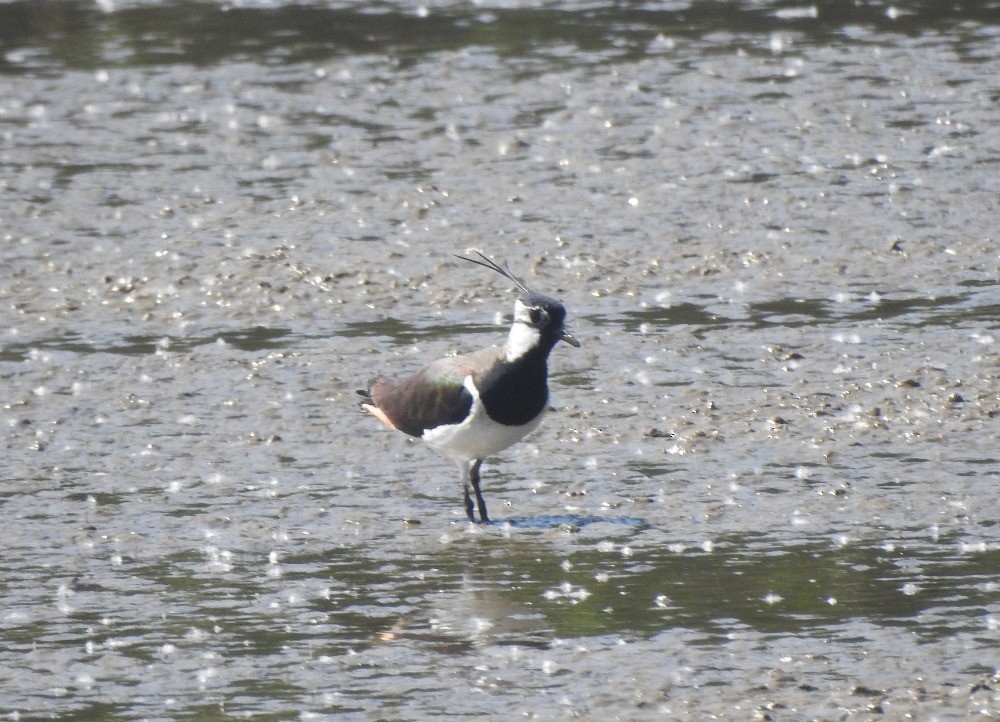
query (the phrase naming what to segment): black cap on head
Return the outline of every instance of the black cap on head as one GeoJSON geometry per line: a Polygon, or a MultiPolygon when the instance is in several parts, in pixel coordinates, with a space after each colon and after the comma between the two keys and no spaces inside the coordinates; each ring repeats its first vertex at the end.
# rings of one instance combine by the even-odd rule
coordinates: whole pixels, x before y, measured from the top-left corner
{"type": "Polygon", "coordinates": [[[528,311],[528,318],[522,320],[547,335],[553,338],[553,342],[562,340],[576,347],[580,347],[580,343],[564,326],[566,312],[564,306],[557,300],[531,290],[526,283],[512,273],[506,262],[502,267],[478,250],[473,250],[479,259],[454,254],[458,258],[488,268],[511,280],[522,293],[518,300],[528,311]]]}

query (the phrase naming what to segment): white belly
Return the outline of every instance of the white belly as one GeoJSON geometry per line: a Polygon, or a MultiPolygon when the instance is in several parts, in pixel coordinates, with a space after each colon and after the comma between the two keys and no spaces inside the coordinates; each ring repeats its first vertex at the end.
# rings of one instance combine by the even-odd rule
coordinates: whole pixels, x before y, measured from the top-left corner
{"type": "Polygon", "coordinates": [[[439,427],[424,432],[422,439],[445,456],[458,460],[482,459],[506,448],[520,440],[535,429],[539,424],[544,412],[528,423],[518,426],[505,426],[490,419],[470,379],[466,378],[465,386],[473,396],[473,403],[469,415],[462,423],[439,427]]]}

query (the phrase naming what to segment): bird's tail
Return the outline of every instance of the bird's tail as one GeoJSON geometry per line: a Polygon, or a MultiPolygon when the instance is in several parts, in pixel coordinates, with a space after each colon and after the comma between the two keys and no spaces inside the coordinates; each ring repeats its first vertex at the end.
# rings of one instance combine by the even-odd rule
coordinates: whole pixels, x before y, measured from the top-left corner
{"type": "Polygon", "coordinates": [[[362,397],[360,404],[361,409],[375,417],[387,427],[393,429],[398,428],[389,418],[382,409],[380,409],[372,397],[370,390],[361,390],[357,390],[358,395],[362,397]]]}

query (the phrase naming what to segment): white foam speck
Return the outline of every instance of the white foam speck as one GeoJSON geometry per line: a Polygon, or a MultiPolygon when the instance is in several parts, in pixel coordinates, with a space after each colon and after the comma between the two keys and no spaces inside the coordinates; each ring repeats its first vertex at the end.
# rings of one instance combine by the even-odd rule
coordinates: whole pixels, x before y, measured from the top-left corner
{"type": "MultiPolygon", "coordinates": [[[[659,34],[648,44],[647,48],[652,51],[657,49],[662,50],[673,50],[676,46],[676,41],[672,38],[659,34]]],[[[670,99],[664,99],[664,103],[670,99]]]]}
{"type": "Polygon", "coordinates": [[[542,594],[543,598],[553,601],[558,600],[565,600],[575,604],[588,598],[592,594],[583,587],[575,587],[569,582],[563,582],[556,588],[546,590],[542,594]]]}
{"type": "Polygon", "coordinates": [[[267,576],[274,578],[282,577],[282,570],[279,564],[278,553],[275,551],[270,551],[268,558],[269,565],[268,563],[267,576]]]}
{"type": "Polygon", "coordinates": [[[977,542],[961,542],[959,546],[961,553],[982,553],[987,551],[987,544],[983,541],[979,541],[977,542]]]}
{"type": "Polygon", "coordinates": [[[75,595],[75,593],[69,586],[64,583],[59,585],[56,592],[56,606],[59,611],[64,614],[68,614],[75,610],[68,604],[67,600],[71,597],[75,595]]]}
{"type": "Polygon", "coordinates": [[[860,335],[856,333],[837,333],[832,336],[832,340],[839,343],[850,344],[858,344],[862,343],[862,339],[860,335]]]}
{"type": "Polygon", "coordinates": [[[814,5],[809,6],[783,8],[775,10],[774,14],[777,18],[790,20],[797,19],[818,18],[818,8],[814,5]]]}
{"type": "Polygon", "coordinates": [[[209,667],[198,671],[196,676],[200,686],[203,690],[210,680],[215,677],[217,673],[214,668],[209,667]]]}

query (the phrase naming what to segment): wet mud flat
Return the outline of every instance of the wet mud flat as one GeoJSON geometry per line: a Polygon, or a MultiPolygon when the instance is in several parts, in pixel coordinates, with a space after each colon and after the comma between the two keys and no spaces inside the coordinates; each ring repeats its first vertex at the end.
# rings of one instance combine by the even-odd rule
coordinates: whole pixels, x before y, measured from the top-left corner
{"type": "Polygon", "coordinates": [[[283,6],[226,11],[208,4],[34,6],[13,2],[0,12],[25,33],[4,36],[0,314],[4,468],[0,504],[6,525],[0,593],[0,711],[14,719],[469,719],[957,719],[998,713],[1000,618],[998,315],[996,32],[984,3],[947,13],[873,6],[850,18],[768,4],[734,3],[725,17],[694,4],[675,10],[458,8],[283,6]],[[484,489],[495,524],[468,524],[452,465],[360,413],[355,392],[375,373],[408,373],[432,358],[502,342],[513,305],[511,285],[452,257],[475,246],[505,261],[533,287],[562,299],[582,348],[558,347],[550,360],[552,410],[537,433],[484,465],[484,489]]]}

